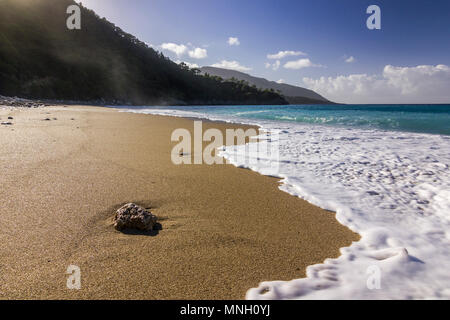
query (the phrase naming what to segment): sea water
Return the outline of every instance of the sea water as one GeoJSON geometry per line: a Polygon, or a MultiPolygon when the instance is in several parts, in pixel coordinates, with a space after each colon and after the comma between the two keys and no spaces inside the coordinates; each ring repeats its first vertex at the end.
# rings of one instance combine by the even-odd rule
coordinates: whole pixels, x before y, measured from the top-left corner
{"type": "MultiPolygon", "coordinates": [[[[282,182],[281,189],[325,209],[335,211],[338,221],[361,235],[361,240],[341,250],[341,256],[307,268],[307,277],[288,281],[266,281],[247,291],[247,299],[402,299],[450,298],[450,211],[450,105],[334,105],[310,106],[297,106],[150,107],[125,109],[130,112],[199,118],[260,125],[264,130],[277,134],[271,143],[278,143],[279,155],[259,163],[276,162],[276,172],[267,172],[267,167],[235,155],[244,153],[245,146],[231,146],[223,149],[220,154],[237,166],[244,167],[251,163],[250,169],[279,177],[282,182]]],[[[261,155],[246,154],[247,159],[261,155]]]]}

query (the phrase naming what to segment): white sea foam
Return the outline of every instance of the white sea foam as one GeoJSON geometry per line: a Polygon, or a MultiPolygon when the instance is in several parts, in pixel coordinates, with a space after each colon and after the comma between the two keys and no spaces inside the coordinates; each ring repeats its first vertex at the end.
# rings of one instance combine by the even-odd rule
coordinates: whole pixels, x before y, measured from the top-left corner
{"type": "MultiPolygon", "coordinates": [[[[246,297],[252,299],[405,299],[450,298],[450,273],[447,266],[450,262],[450,136],[395,132],[269,121],[258,121],[258,125],[269,131],[277,131],[278,140],[280,152],[279,159],[264,159],[263,163],[277,161],[278,172],[268,172],[266,166],[251,165],[252,170],[282,178],[281,189],[326,209],[336,211],[338,221],[361,235],[361,240],[341,250],[341,256],[307,268],[307,277],[290,281],[267,281],[248,291],[246,297]],[[374,289],[367,283],[373,280],[373,270],[380,271],[380,289],[374,289]]],[[[214,120],[237,121],[223,116],[211,116],[194,112],[149,109],[129,111],[156,114],[208,118],[214,120]]],[[[245,146],[232,146],[224,149],[221,154],[237,166],[245,167],[248,161],[235,155],[243,153],[245,146]]],[[[238,122],[253,123],[243,120],[238,122]]],[[[248,153],[248,157],[256,156],[248,153]]]]}

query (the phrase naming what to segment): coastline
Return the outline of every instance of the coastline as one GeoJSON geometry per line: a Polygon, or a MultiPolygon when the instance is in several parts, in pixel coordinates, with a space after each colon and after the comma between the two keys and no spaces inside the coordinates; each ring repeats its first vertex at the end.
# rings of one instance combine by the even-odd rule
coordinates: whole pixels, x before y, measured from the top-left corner
{"type": "MultiPolygon", "coordinates": [[[[4,205],[0,209],[2,249],[2,283],[0,287],[0,298],[85,299],[243,299],[247,290],[266,280],[290,280],[304,277],[306,267],[340,255],[338,249],[348,246],[360,237],[336,221],[335,215],[279,190],[279,180],[248,170],[239,169],[231,165],[173,165],[170,160],[170,152],[175,143],[170,143],[170,133],[177,128],[193,129],[192,119],[126,113],[107,108],[80,106],[54,106],[32,109],[0,110],[1,120],[10,115],[14,118],[12,126],[2,126],[0,139],[3,153],[0,164],[2,188],[0,192],[4,205]],[[147,205],[160,219],[162,230],[153,235],[121,233],[112,229],[111,220],[116,207],[131,201],[147,205]],[[82,290],[67,290],[65,270],[70,264],[81,268],[82,290]]],[[[227,128],[246,128],[250,126],[207,121],[203,123],[204,130],[213,127],[223,131],[227,128]]]]}

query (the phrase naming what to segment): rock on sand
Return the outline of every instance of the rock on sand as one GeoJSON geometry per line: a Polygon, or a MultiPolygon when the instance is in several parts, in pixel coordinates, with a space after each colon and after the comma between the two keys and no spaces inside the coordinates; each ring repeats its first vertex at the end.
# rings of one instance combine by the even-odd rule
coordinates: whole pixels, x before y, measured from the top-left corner
{"type": "Polygon", "coordinates": [[[129,203],[117,210],[114,220],[114,226],[117,230],[121,230],[129,228],[132,229],[136,229],[146,231],[151,231],[156,223],[157,219],[152,213],[148,211],[144,208],[133,203],[129,203]]]}

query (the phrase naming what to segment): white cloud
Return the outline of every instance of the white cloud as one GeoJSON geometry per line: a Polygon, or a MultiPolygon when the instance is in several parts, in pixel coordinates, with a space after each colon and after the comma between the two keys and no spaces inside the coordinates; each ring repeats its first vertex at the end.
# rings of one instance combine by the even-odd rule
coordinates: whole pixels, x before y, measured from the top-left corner
{"type": "Polygon", "coordinates": [[[174,43],[163,43],[161,46],[162,49],[170,51],[174,53],[179,57],[183,55],[188,50],[187,46],[186,46],[182,44],[179,45],[174,43]]]}
{"type": "Polygon", "coordinates": [[[309,67],[321,67],[321,65],[315,64],[310,61],[310,59],[306,58],[305,58],[294,61],[290,61],[285,64],[284,65],[283,67],[287,69],[292,69],[296,70],[309,67]]]}
{"type": "Polygon", "coordinates": [[[185,61],[176,60],[175,63],[179,64],[183,63],[187,65],[188,67],[192,69],[193,68],[199,68],[199,65],[194,63],[190,63],[185,61]]]}
{"type": "Polygon", "coordinates": [[[277,81],[275,81],[279,84],[284,84],[285,82],[285,80],[284,79],[280,79],[277,81]]]}
{"type": "Polygon", "coordinates": [[[207,50],[202,48],[196,48],[194,49],[189,51],[188,53],[191,58],[200,59],[206,58],[207,56],[207,50]]]}
{"type": "Polygon", "coordinates": [[[175,54],[179,58],[187,53],[191,58],[198,59],[202,59],[207,57],[207,50],[203,48],[195,48],[190,42],[186,45],[182,44],[168,43],[164,43],[159,47],[165,50],[169,51],[175,54]],[[190,51],[189,48],[193,48],[190,51]]]}
{"type": "Polygon", "coordinates": [[[213,64],[212,67],[214,67],[228,69],[244,72],[244,71],[248,71],[252,69],[251,68],[240,65],[240,63],[236,61],[232,61],[222,60],[221,62],[213,64]]]}
{"type": "Polygon", "coordinates": [[[232,46],[239,46],[240,44],[240,42],[238,38],[236,37],[229,37],[228,42],[229,45],[232,46]]]}
{"type": "Polygon", "coordinates": [[[268,62],[264,64],[267,69],[271,68],[275,71],[279,69],[281,63],[278,59],[276,62],[272,64],[268,62]]]}
{"type": "Polygon", "coordinates": [[[268,54],[267,57],[269,59],[274,59],[272,60],[278,59],[282,59],[289,56],[298,56],[303,55],[303,56],[307,55],[306,53],[299,51],[279,51],[278,53],[274,54],[268,54]]]}
{"type": "Polygon", "coordinates": [[[450,103],[450,67],[445,65],[422,65],[414,67],[397,67],[390,65],[386,65],[381,75],[354,74],[346,76],[328,77],[322,77],[318,79],[303,78],[303,81],[307,87],[318,92],[333,101],[349,103],[450,103]]]}
{"type": "Polygon", "coordinates": [[[356,59],[352,56],[351,56],[344,61],[347,63],[351,63],[355,61],[356,59]]]}

